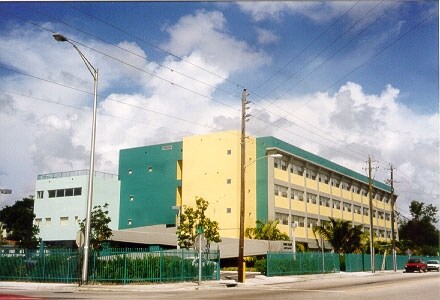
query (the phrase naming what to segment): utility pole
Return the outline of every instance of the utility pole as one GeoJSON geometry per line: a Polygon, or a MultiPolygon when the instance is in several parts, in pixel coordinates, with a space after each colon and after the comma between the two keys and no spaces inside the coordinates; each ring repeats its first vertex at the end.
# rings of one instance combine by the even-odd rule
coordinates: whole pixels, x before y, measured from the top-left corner
{"type": "Polygon", "coordinates": [[[246,135],[245,128],[246,120],[248,116],[246,113],[246,104],[248,104],[246,99],[247,93],[246,89],[243,89],[242,96],[242,105],[241,128],[241,161],[240,176],[241,180],[240,187],[240,205],[239,228],[239,242],[238,265],[238,282],[243,283],[244,281],[244,271],[245,273],[244,264],[244,237],[245,199],[245,152],[246,154],[245,141],[246,135]]]}
{"type": "Polygon", "coordinates": [[[369,155],[368,164],[369,184],[369,206],[370,214],[369,212],[370,226],[370,254],[371,272],[374,273],[375,271],[374,247],[373,222],[373,205],[372,196],[373,192],[372,175],[371,158],[369,155]]]}
{"type": "Polygon", "coordinates": [[[396,199],[394,195],[394,189],[393,182],[394,184],[393,175],[393,171],[394,169],[392,165],[390,165],[390,169],[391,173],[390,177],[391,193],[391,226],[392,246],[393,268],[394,272],[396,272],[397,268],[396,264],[396,260],[395,241],[395,235],[394,226],[395,218],[394,214],[395,210],[395,203],[396,199]]]}

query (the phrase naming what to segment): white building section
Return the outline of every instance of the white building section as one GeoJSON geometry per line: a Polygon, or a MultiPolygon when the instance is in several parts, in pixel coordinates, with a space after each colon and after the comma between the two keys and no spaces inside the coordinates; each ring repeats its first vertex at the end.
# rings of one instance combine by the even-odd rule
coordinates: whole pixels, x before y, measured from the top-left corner
{"type": "MultiPolygon", "coordinates": [[[[44,241],[74,241],[79,228],[79,221],[84,219],[86,214],[87,197],[88,189],[88,170],[74,171],[37,175],[34,209],[35,217],[34,223],[40,228],[39,237],[44,241]]],[[[111,219],[110,228],[113,230],[118,229],[120,184],[117,175],[99,172],[95,172],[93,194],[93,200],[92,207],[99,205],[109,204],[108,211],[111,219]]]]}

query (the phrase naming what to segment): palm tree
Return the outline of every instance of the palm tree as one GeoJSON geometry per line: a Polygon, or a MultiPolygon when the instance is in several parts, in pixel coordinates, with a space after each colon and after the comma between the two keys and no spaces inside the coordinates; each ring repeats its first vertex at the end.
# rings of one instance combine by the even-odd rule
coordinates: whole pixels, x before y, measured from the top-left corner
{"type": "Polygon", "coordinates": [[[359,252],[362,247],[362,225],[352,226],[352,222],[333,218],[329,218],[330,222],[322,225],[313,227],[313,231],[316,239],[318,235],[329,242],[336,253],[350,253],[359,252]]]}
{"type": "Polygon", "coordinates": [[[277,226],[279,224],[279,220],[273,220],[266,223],[261,222],[257,219],[255,228],[247,228],[245,232],[246,237],[251,239],[268,240],[285,240],[285,241],[289,240],[289,236],[278,229],[277,226]]]}

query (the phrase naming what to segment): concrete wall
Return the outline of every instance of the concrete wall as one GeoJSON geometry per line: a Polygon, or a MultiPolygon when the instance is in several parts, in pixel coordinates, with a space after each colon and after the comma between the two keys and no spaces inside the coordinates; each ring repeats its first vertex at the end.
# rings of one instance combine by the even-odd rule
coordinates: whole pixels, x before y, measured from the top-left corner
{"type": "MultiPolygon", "coordinates": [[[[35,197],[34,212],[36,216],[34,223],[38,225],[40,229],[39,237],[46,241],[54,241],[75,240],[79,228],[78,221],[85,219],[88,188],[88,173],[72,171],[74,172],[64,172],[62,177],[49,178],[49,176],[37,180],[35,197]],[[56,197],[50,198],[48,190],[68,189],[72,188],[81,188],[81,195],[73,196],[56,197]]],[[[116,176],[111,174],[98,173],[94,178],[94,186],[92,207],[109,203],[109,216],[111,219],[110,228],[114,229],[118,229],[119,211],[119,193],[120,185],[116,176]]]]}

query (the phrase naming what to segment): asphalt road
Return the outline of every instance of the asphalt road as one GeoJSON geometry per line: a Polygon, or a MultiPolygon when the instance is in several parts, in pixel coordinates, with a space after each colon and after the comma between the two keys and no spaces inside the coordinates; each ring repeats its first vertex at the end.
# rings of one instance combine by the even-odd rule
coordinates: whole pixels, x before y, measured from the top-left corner
{"type": "Polygon", "coordinates": [[[223,285],[196,286],[192,285],[181,286],[177,285],[171,285],[166,289],[146,288],[142,290],[132,290],[125,288],[114,288],[110,290],[103,288],[82,289],[78,288],[70,290],[48,290],[34,289],[22,290],[2,287],[0,282],[0,299],[85,299],[173,299],[177,300],[186,299],[220,299],[224,300],[237,299],[274,299],[329,300],[334,299],[343,300],[347,299],[354,300],[372,299],[385,300],[413,300],[417,299],[430,300],[440,300],[440,273],[394,273],[381,275],[333,277],[284,283],[257,285],[239,285],[235,287],[227,287],[223,285]]]}

